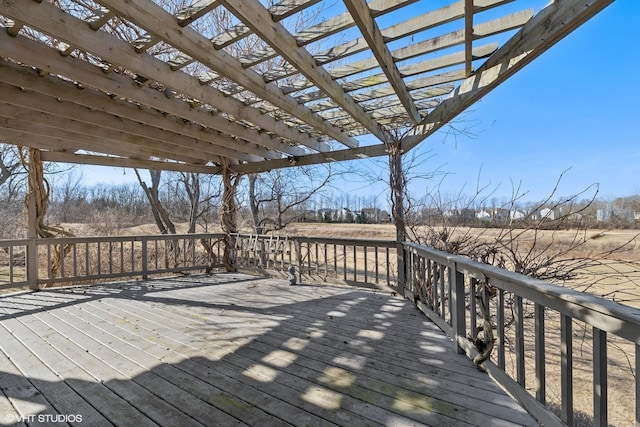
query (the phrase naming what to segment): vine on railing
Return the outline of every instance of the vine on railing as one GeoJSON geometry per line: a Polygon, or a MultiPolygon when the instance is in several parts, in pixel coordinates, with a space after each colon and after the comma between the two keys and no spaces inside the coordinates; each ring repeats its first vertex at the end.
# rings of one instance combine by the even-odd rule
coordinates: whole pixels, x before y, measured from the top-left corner
{"type": "MultiPolygon", "coordinates": [[[[635,423],[640,426],[640,386],[636,372],[640,364],[640,310],[626,306],[589,294],[558,286],[464,258],[406,242],[407,275],[404,292],[429,317],[453,338],[453,345],[457,351],[464,352],[522,403],[543,425],[573,425],[576,417],[589,418],[595,426],[608,426],[609,396],[613,392],[620,400],[628,401],[630,396],[636,395],[635,423]],[[575,341],[582,348],[591,347],[590,353],[574,350],[575,341]],[[611,357],[612,351],[620,352],[627,348],[618,359],[611,357]],[[586,396],[591,396],[592,406],[584,404],[586,396]],[[615,390],[609,390],[607,384],[615,380],[615,390]],[[590,377],[584,378],[584,372],[593,372],[590,377]]],[[[632,423],[633,414],[623,414],[624,423],[632,423]]]]}

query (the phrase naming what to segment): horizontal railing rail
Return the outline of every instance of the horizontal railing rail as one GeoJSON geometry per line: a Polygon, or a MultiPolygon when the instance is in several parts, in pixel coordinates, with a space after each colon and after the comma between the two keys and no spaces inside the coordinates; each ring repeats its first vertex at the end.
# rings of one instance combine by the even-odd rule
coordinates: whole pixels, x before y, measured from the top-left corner
{"type": "Polygon", "coordinates": [[[457,351],[466,353],[513,395],[544,425],[573,425],[577,414],[573,403],[582,395],[591,395],[591,411],[579,411],[592,419],[595,426],[608,426],[608,387],[611,381],[608,371],[608,351],[626,348],[627,376],[616,376],[615,387],[627,387],[627,399],[636,399],[635,425],[640,426],[640,384],[637,375],[640,364],[640,310],[596,296],[545,282],[468,259],[410,243],[405,243],[406,277],[403,294],[452,337],[457,351]],[[578,371],[590,373],[591,391],[576,387],[578,371]],[[558,383],[556,393],[551,393],[548,389],[550,383],[558,383]],[[482,356],[489,357],[482,363],[482,356]]]}

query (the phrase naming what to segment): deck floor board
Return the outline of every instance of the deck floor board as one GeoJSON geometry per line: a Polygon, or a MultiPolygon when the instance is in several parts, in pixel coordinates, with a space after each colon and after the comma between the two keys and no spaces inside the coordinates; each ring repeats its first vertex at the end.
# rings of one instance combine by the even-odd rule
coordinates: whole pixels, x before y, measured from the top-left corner
{"type": "Polygon", "coordinates": [[[408,302],[383,292],[346,287],[301,285],[291,286],[284,280],[257,278],[240,274],[219,274],[48,290],[0,297],[0,411],[7,414],[0,425],[7,425],[40,414],[83,414],[83,422],[76,425],[112,425],[330,426],[536,426],[536,422],[467,358],[454,352],[450,340],[408,302]]]}

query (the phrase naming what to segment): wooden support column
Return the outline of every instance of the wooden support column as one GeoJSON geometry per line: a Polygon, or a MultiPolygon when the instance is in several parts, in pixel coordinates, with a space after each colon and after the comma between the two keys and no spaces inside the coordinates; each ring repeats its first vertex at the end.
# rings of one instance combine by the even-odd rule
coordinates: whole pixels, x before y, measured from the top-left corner
{"type": "Polygon", "coordinates": [[[396,229],[397,261],[398,270],[397,275],[398,290],[400,295],[404,295],[406,280],[406,265],[405,254],[402,242],[404,242],[406,236],[405,227],[406,227],[404,215],[404,193],[406,185],[406,181],[402,166],[402,160],[401,141],[396,138],[386,143],[389,155],[389,177],[392,215],[396,229]]]}
{"type": "Polygon", "coordinates": [[[27,215],[27,236],[28,240],[26,261],[27,265],[27,281],[31,290],[39,290],[38,277],[38,258],[37,253],[38,249],[37,244],[37,240],[38,236],[36,226],[37,219],[36,208],[36,202],[34,193],[32,188],[29,186],[26,203],[27,215]]]}
{"type": "Polygon", "coordinates": [[[222,229],[225,234],[224,243],[223,258],[222,262],[228,272],[233,272],[237,270],[236,256],[235,251],[235,243],[236,237],[233,235],[238,232],[237,223],[237,215],[236,190],[240,180],[241,175],[232,171],[228,162],[225,162],[222,166],[223,188],[221,219],[221,225],[222,229]]]}

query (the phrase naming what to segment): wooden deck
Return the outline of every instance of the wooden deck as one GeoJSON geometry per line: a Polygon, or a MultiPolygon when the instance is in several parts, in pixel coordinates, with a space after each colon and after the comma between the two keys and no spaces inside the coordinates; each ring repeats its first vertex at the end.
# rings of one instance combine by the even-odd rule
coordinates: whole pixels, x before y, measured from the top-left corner
{"type": "Polygon", "coordinates": [[[344,287],[292,285],[282,280],[256,278],[240,274],[218,274],[44,291],[0,297],[0,425],[11,425],[16,421],[27,421],[27,425],[111,425],[222,426],[231,425],[270,426],[378,425],[395,426],[477,426],[538,425],[529,415],[465,357],[454,353],[450,342],[439,329],[408,302],[385,293],[344,287]]]}

